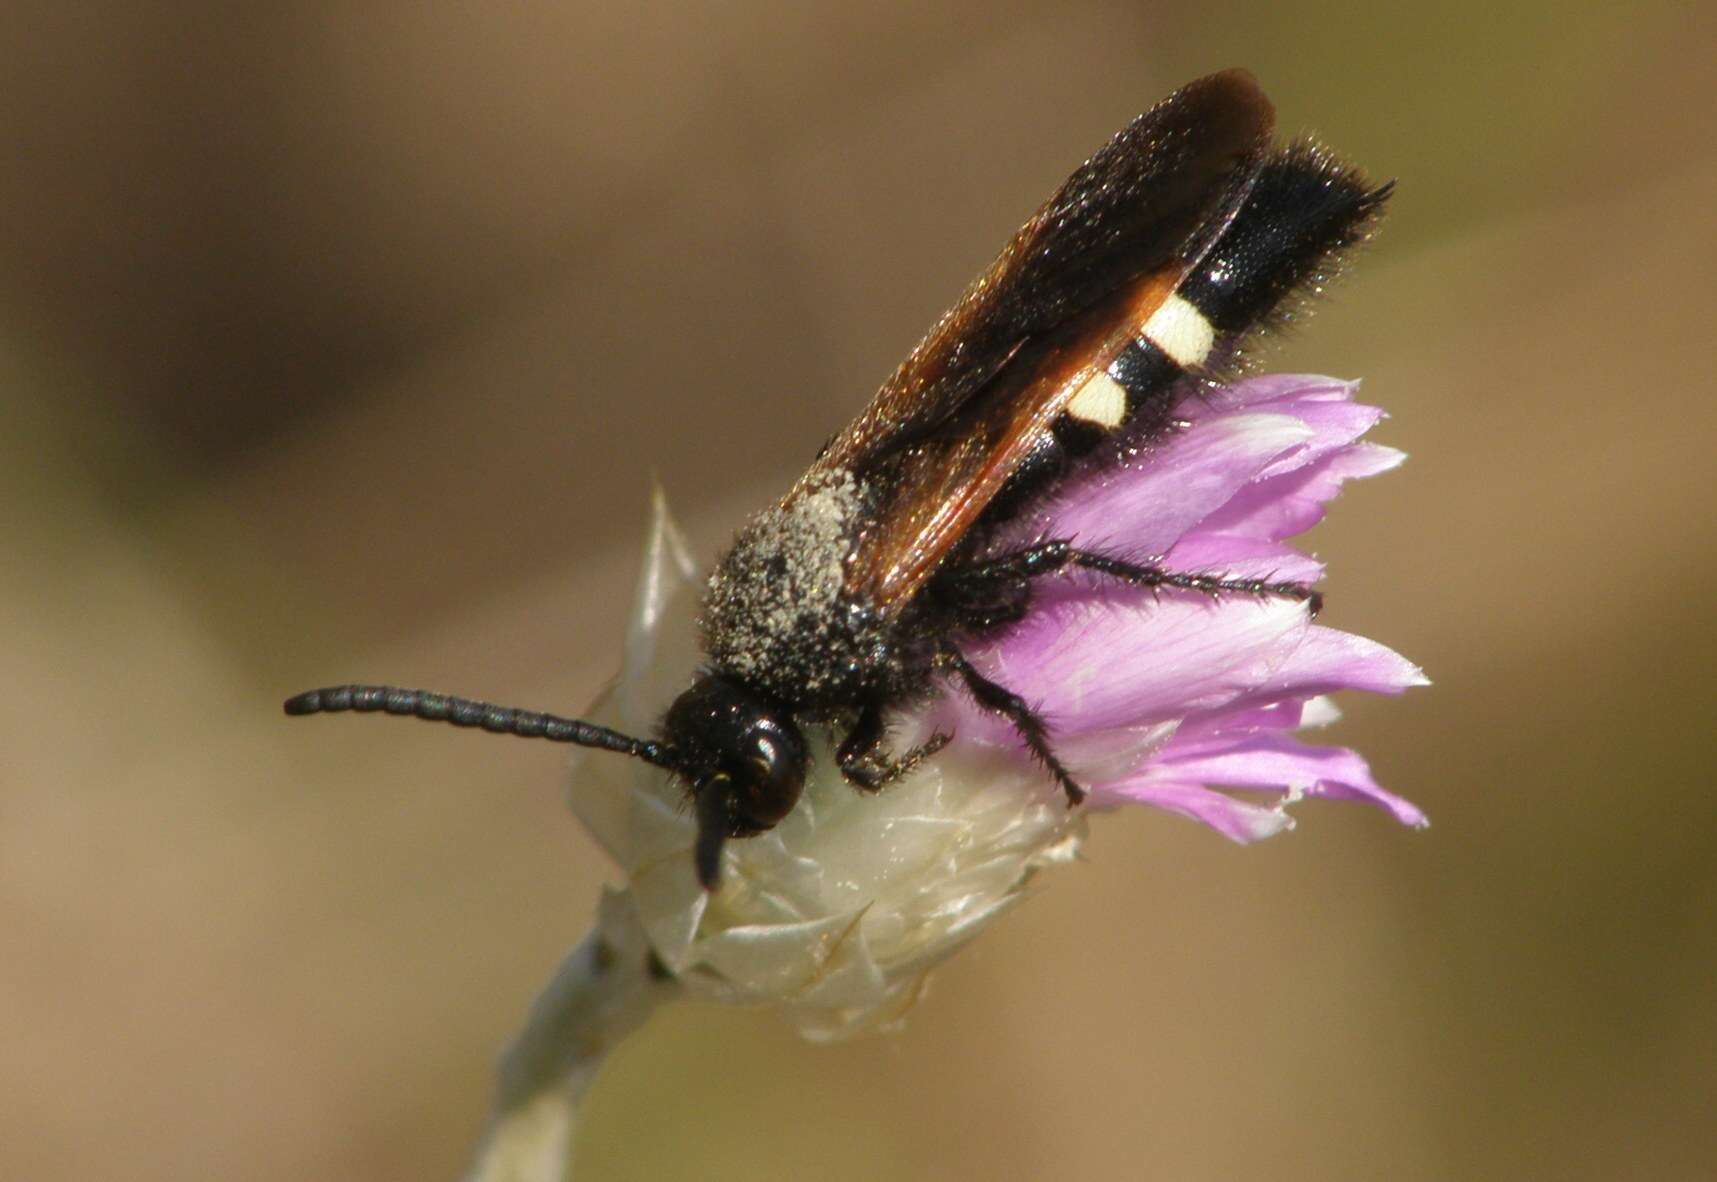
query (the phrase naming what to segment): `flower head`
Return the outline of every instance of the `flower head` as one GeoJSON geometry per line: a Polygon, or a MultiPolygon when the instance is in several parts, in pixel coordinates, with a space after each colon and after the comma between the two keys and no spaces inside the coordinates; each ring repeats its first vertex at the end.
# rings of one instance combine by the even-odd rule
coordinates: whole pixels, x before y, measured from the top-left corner
{"type": "MultiPolygon", "coordinates": [[[[1253,841],[1292,826],[1287,806],[1307,796],[1369,801],[1415,827],[1426,821],[1414,806],[1380,788],[1357,753],[1305,744],[1289,733],[1336,717],[1325,695],[1344,688],[1392,694],[1425,681],[1417,668],[1382,645],[1314,623],[1305,604],[1288,598],[1214,598],[1195,592],[1150,593],[1095,576],[1041,579],[1027,618],[994,637],[962,643],[965,658],[1034,704],[1048,723],[1056,752],[1092,790],[1088,809],[1068,810],[1060,790],[1022,748],[1016,732],[952,685],[895,723],[902,749],[940,730],[955,740],[906,779],[873,796],[854,792],[835,770],[827,736],[813,734],[814,769],[798,807],[773,831],[728,845],[721,890],[700,889],[689,853],[696,831],[680,785],[639,761],[581,757],[573,780],[573,808],[628,875],[626,891],[657,956],[693,991],[727,1000],[782,1005],[807,1035],[833,1037],[883,1024],[905,1013],[930,969],[1016,901],[1037,870],[1075,855],[1089,810],[1145,802],[1202,822],[1234,840],[1253,841]]],[[[1354,383],[1283,374],[1252,379],[1182,404],[1183,425],[1125,464],[1077,481],[1011,531],[1022,541],[1052,537],[1181,572],[1313,583],[1323,566],[1285,541],[1315,524],[1344,481],[1394,468],[1402,453],[1360,440],[1382,412],[1353,401],[1354,383]]],[[[659,503],[622,671],[596,716],[635,733],[646,731],[698,664],[694,617],[698,579],[659,503]]]]}

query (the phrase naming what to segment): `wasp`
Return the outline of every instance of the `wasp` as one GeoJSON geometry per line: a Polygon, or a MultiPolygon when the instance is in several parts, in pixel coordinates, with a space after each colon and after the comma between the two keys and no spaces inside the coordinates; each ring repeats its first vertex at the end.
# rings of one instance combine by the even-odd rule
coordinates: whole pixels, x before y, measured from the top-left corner
{"type": "Polygon", "coordinates": [[[1080,474],[1148,457],[1148,442],[1174,429],[1176,404],[1238,371],[1249,339],[1289,319],[1333,276],[1345,252],[1368,237],[1390,192],[1309,139],[1273,146],[1273,107],[1249,72],[1233,69],[1192,81],[1137,118],[1075,171],[1027,222],[784,496],[747,522],[706,580],[700,618],[705,664],[650,737],[627,735],[593,723],[420,690],[356,684],[313,690],[286,700],[287,714],[378,711],[609,750],[665,769],[681,781],[696,816],[695,871],[706,889],[719,886],[724,842],[768,831],[796,806],[809,770],[808,726],[830,726],[841,735],[834,757],[844,778],[860,791],[877,792],[938,751],[945,735],[896,756],[886,742],[891,712],[938,692],[964,692],[1009,723],[1073,806],[1085,796],[1076,771],[1058,757],[1050,728],[1028,700],[973,667],[962,646],[1025,619],[1041,581],[1080,573],[1146,590],[1294,597],[1316,612],[1320,596],[1308,585],[1177,571],[1049,536],[1022,543],[1008,527],[1080,474]]]}

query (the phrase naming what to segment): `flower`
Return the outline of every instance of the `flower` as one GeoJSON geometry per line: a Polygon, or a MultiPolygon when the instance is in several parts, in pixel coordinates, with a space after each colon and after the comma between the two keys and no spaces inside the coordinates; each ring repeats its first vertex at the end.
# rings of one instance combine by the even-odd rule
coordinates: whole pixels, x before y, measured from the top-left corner
{"type": "MultiPolygon", "coordinates": [[[[828,735],[811,734],[814,768],[798,807],[769,833],[728,843],[721,890],[700,889],[690,853],[695,827],[682,786],[649,765],[597,753],[576,758],[572,807],[628,877],[610,912],[631,914],[657,957],[693,995],[780,1006],[808,1037],[835,1038],[896,1021],[918,996],[927,973],[1022,896],[1037,871],[1075,856],[1090,812],[1143,802],[1202,822],[1236,841],[1258,840],[1292,826],[1288,806],[1309,797],[1370,801],[1413,827],[1427,823],[1416,807],[1378,787],[1363,759],[1345,748],[1310,746],[1289,733],[1336,717],[1325,695],[1346,688],[1393,694],[1426,681],[1415,666],[1382,645],[1314,623],[1305,604],[1289,598],[1150,593],[1091,574],[1041,579],[1029,616],[996,637],[962,643],[967,660],[1041,709],[1057,752],[1091,790],[1088,806],[1070,811],[1055,783],[1025,754],[1013,729],[952,686],[895,723],[901,749],[943,730],[955,740],[906,779],[872,796],[853,791],[834,768],[828,735]]],[[[1284,541],[1315,524],[1343,482],[1395,468],[1403,453],[1360,440],[1382,412],[1354,401],[1355,383],[1274,374],[1190,398],[1177,411],[1183,425],[1122,465],[1074,482],[1009,533],[1022,542],[1049,536],[1178,571],[1312,583],[1324,568],[1284,541]]],[[[647,733],[696,668],[697,573],[659,498],[621,675],[593,717],[633,733],[647,733]]]]}
{"type": "MultiPolygon", "coordinates": [[[[1339,717],[1325,695],[1344,688],[1391,694],[1427,682],[1418,668],[1378,643],[1313,623],[1304,605],[1290,599],[1239,598],[1215,603],[1196,593],[1163,594],[1154,601],[1095,575],[1043,583],[1031,616],[1001,638],[966,653],[984,673],[1034,700],[1050,721],[1061,756],[1084,773],[1096,807],[1145,802],[1198,820],[1237,841],[1258,841],[1293,825],[1285,806],[1307,796],[1369,801],[1416,828],[1428,823],[1418,808],[1377,786],[1363,758],[1346,749],[1310,746],[1287,733],[1339,717]],[[1240,799],[1219,788],[1250,789],[1275,797],[1268,805],[1240,799]]],[[[1344,480],[1387,472],[1406,458],[1395,449],[1359,441],[1383,412],[1352,401],[1358,383],[1276,374],[1240,383],[1178,408],[1187,426],[1126,468],[1072,486],[1017,532],[1071,538],[1084,547],[1160,563],[1167,570],[1313,584],[1323,576],[1323,564],[1284,543],[1317,523],[1344,480]]],[[[961,695],[945,696],[938,724],[976,742],[1015,744],[1007,726],[961,695]]]]}

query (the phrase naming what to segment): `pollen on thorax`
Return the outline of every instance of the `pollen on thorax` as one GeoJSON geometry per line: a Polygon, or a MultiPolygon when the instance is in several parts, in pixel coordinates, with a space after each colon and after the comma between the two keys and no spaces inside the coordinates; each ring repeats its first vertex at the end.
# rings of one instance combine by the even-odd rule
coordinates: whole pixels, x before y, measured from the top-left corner
{"type": "Polygon", "coordinates": [[[756,515],[739,533],[732,548],[712,572],[704,597],[702,623],[707,653],[717,667],[788,702],[838,696],[860,672],[865,654],[874,649],[876,638],[868,635],[867,618],[844,597],[845,565],[857,538],[865,504],[860,485],[850,472],[837,469],[798,489],[786,501],[756,515]]]}

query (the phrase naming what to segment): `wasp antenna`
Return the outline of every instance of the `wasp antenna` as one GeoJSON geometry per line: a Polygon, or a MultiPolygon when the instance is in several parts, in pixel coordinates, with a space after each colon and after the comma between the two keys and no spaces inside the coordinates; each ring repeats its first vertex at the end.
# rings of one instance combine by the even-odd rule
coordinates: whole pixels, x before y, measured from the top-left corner
{"type": "Polygon", "coordinates": [[[674,749],[665,744],[633,737],[594,723],[496,705],[482,701],[415,689],[353,684],[310,690],[287,699],[283,710],[290,716],[353,711],[363,713],[379,712],[443,722],[462,727],[478,727],[491,732],[538,738],[623,753],[672,771],[681,768],[674,749]]]}

